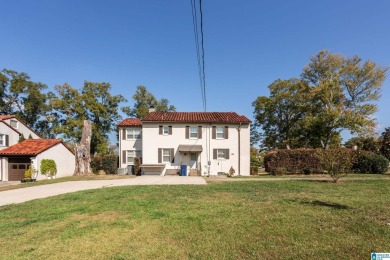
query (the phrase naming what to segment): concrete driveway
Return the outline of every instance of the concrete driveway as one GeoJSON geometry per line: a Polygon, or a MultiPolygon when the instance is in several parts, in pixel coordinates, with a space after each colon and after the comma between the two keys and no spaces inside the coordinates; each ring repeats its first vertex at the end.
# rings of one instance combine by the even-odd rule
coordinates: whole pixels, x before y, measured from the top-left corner
{"type": "Polygon", "coordinates": [[[79,181],[74,181],[51,184],[37,186],[4,191],[0,192],[0,206],[2,206],[16,203],[20,203],[36,199],[44,198],[77,191],[121,186],[142,185],[205,185],[206,181],[201,177],[192,177],[170,176],[139,176],[139,177],[127,179],[107,180],[79,181]]]}

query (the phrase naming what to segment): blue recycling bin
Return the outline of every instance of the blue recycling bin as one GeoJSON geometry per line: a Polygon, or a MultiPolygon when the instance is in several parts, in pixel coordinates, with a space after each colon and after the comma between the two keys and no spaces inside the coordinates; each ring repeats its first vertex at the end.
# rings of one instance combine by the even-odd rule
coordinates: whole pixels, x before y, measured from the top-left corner
{"type": "Polygon", "coordinates": [[[181,165],[180,176],[187,176],[187,166],[185,165],[181,165]]]}

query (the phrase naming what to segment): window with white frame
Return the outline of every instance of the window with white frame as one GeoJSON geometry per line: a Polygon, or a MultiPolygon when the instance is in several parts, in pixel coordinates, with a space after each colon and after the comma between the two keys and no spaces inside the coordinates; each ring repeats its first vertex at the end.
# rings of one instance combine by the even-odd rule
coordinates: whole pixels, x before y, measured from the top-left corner
{"type": "Polygon", "coordinates": [[[171,153],[170,155],[171,150],[169,149],[162,149],[162,161],[163,163],[167,163],[171,162],[171,153]]]}
{"type": "Polygon", "coordinates": [[[5,146],[5,135],[4,134],[0,134],[0,146],[5,146]]]}
{"type": "Polygon", "coordinates": [[[141,151],[137,150],[128,150],[126,154],[126,162],[129,163],[134,163],[134,158],[136,157],[140,157],[141,155],[141,151]]]}
{"type": "Polygon", "coordinates": [[[226,149],[218,149],[217,152],[217,159],[226,159],[226,149]]]}
{"type": "Polygon", "coordinates": [[[216,138],[219,139],[224,139],[225,137],[225,128],[223,127],[216,127],[216,138]]]}
{"type": "Polygon", "coordinates": [[[189,132],[190,134],[190,138],[193,139],[197,139],[198,137],[198,127],[190,127],[189,132]]]}
{"type": "Polygon", "coordinates": [[[10,120],[10,124],[13,128],[18,129],[18,121],[16,120],[10,120]]]}
{"type": "Polygon", "coordinates": [[[163,129],[163,135],[169,135],[169,127],[168,126],[164,126],[163,129]]]}
{"type": "Polygon", "coordinates": [[[129,140],[141,139],[141,130],[139,129],[127,129],[126,132],[126,139],[129,140]]]}

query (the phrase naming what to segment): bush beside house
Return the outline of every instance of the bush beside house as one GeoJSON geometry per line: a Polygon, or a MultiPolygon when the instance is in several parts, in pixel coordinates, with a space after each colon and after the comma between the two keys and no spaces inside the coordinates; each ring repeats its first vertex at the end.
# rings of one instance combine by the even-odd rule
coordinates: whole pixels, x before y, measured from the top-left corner
{"type": "Polygon", "coordinates": [[[105,155],[96,155],[92,158],[91,162],[91,166],[92,170],[96,175],[100,170],[102,170],[107,174],[116,174],[118,168],[119,158],[117,154],[109,154],[105,155]]]}
{"type": "Polygon", "coordinates": [[[40,173],[47,176],[54,176],[56,174],[57,170],[56,164],[54,160],[50,159],[43,159],[40,164],[40,173]]]}

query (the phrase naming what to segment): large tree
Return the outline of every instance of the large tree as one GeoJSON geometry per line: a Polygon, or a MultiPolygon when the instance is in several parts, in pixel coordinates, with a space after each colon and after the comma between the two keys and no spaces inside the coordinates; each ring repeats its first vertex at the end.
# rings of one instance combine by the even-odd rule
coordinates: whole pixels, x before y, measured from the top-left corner
{"type": "Polygon", "coordinates": [[[302,129],[303,125],[302,121],[308,110],[306,100],[308,91],[307,86],[298,79],[281,80],[279,79],[274,82],[268,87],[270,91],[270,96],[260,96],[253,102],[255,118],[255,125],[260,125],[263,131],[262,136],[262,146],[269,149],[276,148],[292,148],[302,146],[302,129]]]}
{"type": "Polygon", "coordinates": [[[156,111],[161,112],[172,112],[176,110],[176,109],[173,105],[169,105],[168,99],[163,98],[159,100],[151,93],[147,89],[145,86],[139,85],[136,91],[133,96],[135,103],[133,108],[127,106],[122,108],[122,111],[130,117],[143,118],[148,114],[150,107],[154,107],[156,111]]]}
{"type": "Polygon", "coordinates": [[[324,148],[328,148],[331,144],[332,136],[339,134],[344,130],[348,130],[352,133],[365,134],[373,134],[376,124],[375,120],[372,116],[377,110],[377,106],[374,102],[380,98],[381,87],[386,77],[387,68],[381,67],[370,61],[363,62],[358,56],[348,57],[326,51],[321,51],[316,55],[311,57],[308,65],[304,67],[301,77],[310,86],[311,98],[308,102],[310,102],[310,112],[306,118],[307,128],[314,130],[309,133],[318,140],[324,148]]]}
{"type": "Polygon", "coordinates": [[[45,93],[47,86],[40,82],[33,82],[27,73],[22,72],[20,73],[12,70],[4,69],[0,73],[0,114],[12,114],[17,116],[33,129],[45,136],[44,124],[46,113],[49,111],[48,100],[49,93],[45,93]]]}
{"type": "Polygon", "coordinates": [[[373,134],[376,123],[372,115],[378,110],[375,101],[379,100],[381,87],[386,77],[387,68],[381,67],[370,61],[363,62],[358,56],[350,58],[324,51],[320,51],[317,55],[311,57],[308,65],[304,67],[301,79],[283,80],[277,80],[269,86],[270,92],[270,97],[260,96],[254,102],[256,124],[261,125],[264,137],[263,144],[266,148],[305,147],[320,147],[327,148],[340,145],[341,141],[341,131],[347,130],[354,134],[364,135],[368,136],[373,134]]]}
{"type": "Polygon", "coordinates": [[[85,120],[90,120],[92,124],[91,154],[98,153],[106,153],[108,148],[108,134],[115,129],[116,122],[121,118],[118,111],[119,104],[127,100],[121,95],[111,95],[110,92],[111,87],[109,83],[98,83],[85,81],[81,90],[75,89],[67,84],[60,85],[55,87],[57,95],[51,99],[50,103],[53,109],[52,115],[58,122],[54,128],[55,133],[61,135],[64,139],[73,143],[79,142],[81,138],[83,122],[85,120]]]}

